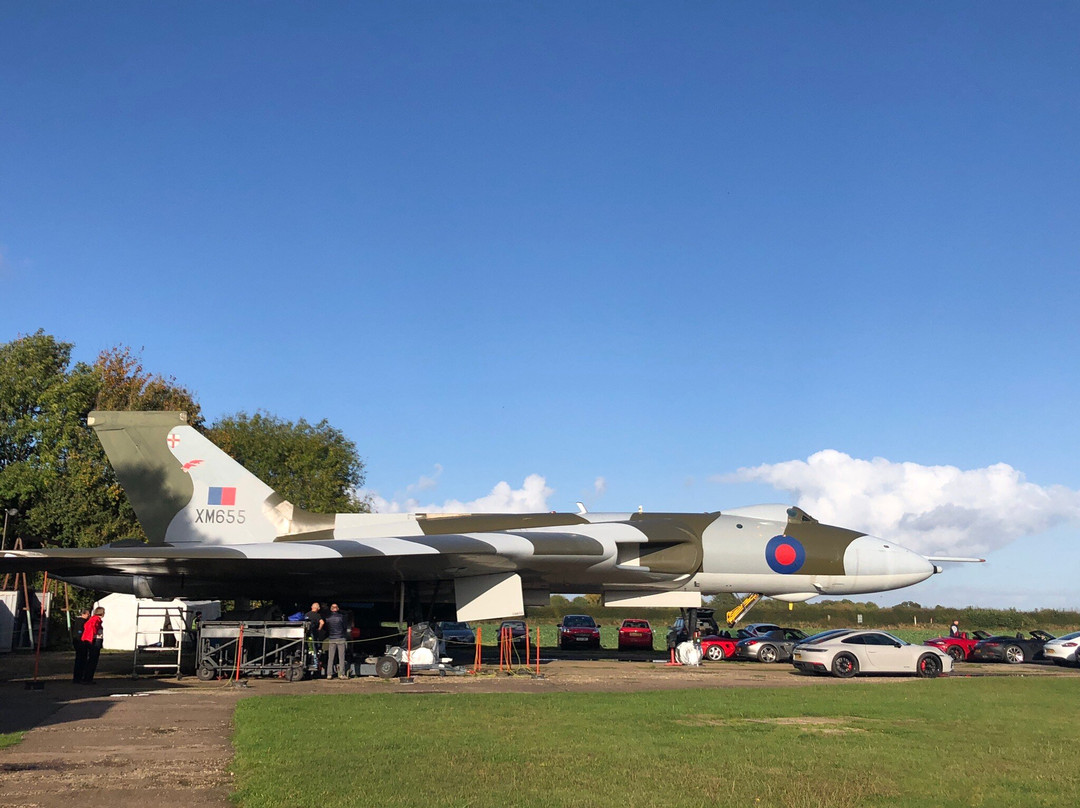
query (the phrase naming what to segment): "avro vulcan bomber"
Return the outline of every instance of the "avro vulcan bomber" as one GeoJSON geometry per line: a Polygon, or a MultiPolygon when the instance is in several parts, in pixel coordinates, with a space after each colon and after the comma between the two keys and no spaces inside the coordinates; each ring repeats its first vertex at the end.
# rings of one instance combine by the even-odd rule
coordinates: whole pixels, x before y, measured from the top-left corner
{"type": "Polygon", "coordinates": [[[96,412],[88,416],[148,537],[148,543],[123,541],[97,548],[9,551],[0,556],[0,572],[41,571],[84,588],[162,598],[247,598],[296,602],[320,598],[369,603],[392,618],[405,602],[451,606],[462,621],[523,615],[525,606],[546,604],[551,593],[600,593],[606,606],[697,608],[705,595],[745,593],[747,605],[762,596],[798,603],[820,595],[845,597],[916,585],[942,569],[935,562],[971,559],[925,557],[888,541],[854,530],[822,524],[797,506],[759,505],[709,513],[588,513],[488,514],[315,514],[293,506],[191,426],[182,412],[96,412]]]}

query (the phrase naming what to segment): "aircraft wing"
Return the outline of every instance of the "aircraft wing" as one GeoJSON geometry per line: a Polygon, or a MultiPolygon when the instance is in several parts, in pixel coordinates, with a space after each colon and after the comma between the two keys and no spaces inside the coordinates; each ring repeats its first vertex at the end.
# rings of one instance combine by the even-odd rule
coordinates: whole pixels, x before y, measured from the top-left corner
{"type": "Polygon", "coordinates": [[[90,548],[6,551],[0,555],[0,573],[47,571],[53,574],[80,575],[111,573],[134,575],[181,575],[231,577],[229,573],[252,563],[296,565],[298,570],[309,564],[328,570],[328,562],[358,560],[384,568],[393,567],[399,577],[425,579],[450,561],[464,572],[478,573],[516,567],[515,560],[538,556],[572,556],[599,557],[605,553],[601,543],[590,537],[573,533],[546,532],[541,536],[526,537],[526,530],[516,534],[445,534],[425,536],[367,538],[363,540],[282,541],[236,545],[196,545],[188,547],[151,545],[90,548]]]}
{"type": "MultiPolygon", "coordinates": [[[[324,590],[341,600],[391,597],[402,582],[446,583],[459,589],[459,607],[502,586],[511,586],[513,603],[521,602],[523,585],[540,585],[547,571],[584,569],[608,557],[602,542],[578,533],[545,530],[485,533],[271,542],[227,545],[161,546],[149,545],[9,551],[0,554],[0,573],[44,571],[57,578],[91,588],[125,591],[145,597],[197,596],[231,597],[273,593],[280,596],[324,590]]],[[[496,609],[507,608],[501,599],[496,609]]]]}

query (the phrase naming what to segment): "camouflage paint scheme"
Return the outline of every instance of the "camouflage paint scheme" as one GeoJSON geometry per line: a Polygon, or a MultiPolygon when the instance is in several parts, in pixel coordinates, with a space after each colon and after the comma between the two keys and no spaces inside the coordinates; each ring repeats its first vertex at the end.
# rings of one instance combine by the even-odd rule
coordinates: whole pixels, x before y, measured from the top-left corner
{"type": "Polygon", "coordinates": [[[76,585],[143,596],[284,599],[330,598],[391,604],[403,597],[455,604],[460,621],[521,615],[525,605],[544,604],[551,593],[602,593],[607,605],[697,607],[705,596],[726,592],[755,593],[798,602],[821,594],[850,595],[896,589],[917,583],[940,571],[928,558],[861,532],[821,524],[797,507],[762,505],[711,513],[373,514],[313,514],[290,504],[188,424],[183,412],[93,412],[89,418],[149,538],[149,544],[122,542],[96,549],[11,551],[0,556],[0,572],[44,570],[76,585]]]}

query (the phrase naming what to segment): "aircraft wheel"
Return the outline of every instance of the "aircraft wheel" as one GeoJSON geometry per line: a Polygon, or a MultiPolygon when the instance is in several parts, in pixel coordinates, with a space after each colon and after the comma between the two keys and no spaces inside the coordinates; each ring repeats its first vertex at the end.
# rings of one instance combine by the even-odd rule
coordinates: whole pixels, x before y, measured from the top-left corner
{"type": "Polygon", "coordinates": [[[941,661],[936,655],[928,653],[921,656],[917,663],[917,675],[924,678],[935,678],[941,675],[943,669],[941,661]]]}
{"type": "Polygon", "coordinates": [[[759,660],[764,663],[773,663],[777,661],[778,657],[778,652],[775,646],[766,644],[759,651],[759,660]]]}
{"type": "Polygon", "coordinates": [[[1023,649],[1016,645],[1008,645],[1005,650],[1005,661],[1010,664],[1017,664],[1025,662],[1025,657],[1023,649]]]}
{"type": "Polygon", "coordinates": [[[299,663],[293,663],[285,670],[285,679],[290,682],[301,681],[304,677],[304,671],[303,666],[299,663]]]}
{"type": "Polygon", "coordinates": [[[960,662],[965,661],[966,656],[964,650],[959,646],[955,645],[951,645],[947,647],[947,652],[954,662],[960,662]]]}
{"type": "Polygon", "coordinates": [[[705,653],[706,658],[711,661],[722,661],[726,658],[722,647],[718,645],[713,645],[708,647],[705,653]]]}
{"type": "Polygon", "coordinates": [[[840,653],[834,659],[832,665],[832,671],[833,675],[839,678],[849,678],[855,676],[858,672],[858,663],[855,657],[847,653],[840,653]]]}
{"type": "Polygon", "coordinates": [[[388,656],[382,656],[377,661],[375,667],[376,673],[380,678],[389,679],[393,678],[397,675],[399,668],[399,663],[394,657],[388,656]]]}
{"type": "Polygon", "coordinates": [[[197,668],[196,673],[197,678],[202,681],[213,681],[217,676],[217,669],[210,664],[204,662],[197,668]]]}

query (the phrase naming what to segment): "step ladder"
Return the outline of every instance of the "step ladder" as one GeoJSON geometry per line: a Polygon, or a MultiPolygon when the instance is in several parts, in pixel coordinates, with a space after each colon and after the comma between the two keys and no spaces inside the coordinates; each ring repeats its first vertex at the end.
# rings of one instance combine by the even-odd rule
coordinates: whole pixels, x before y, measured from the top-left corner
{"type": "Polygon", "coordinates": [[[180,678],[184,643],[189,641],[189,610],[183,605],[147,603],[139,601],[136,605],[135,640],[132,675],[137,677],[141,673],[171,673],[180,678]]]}

